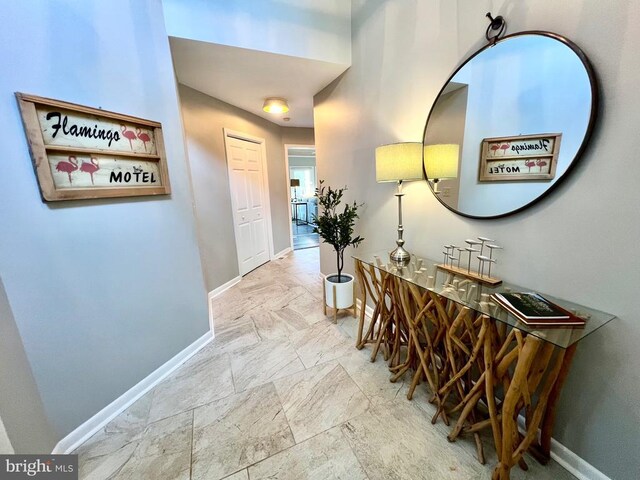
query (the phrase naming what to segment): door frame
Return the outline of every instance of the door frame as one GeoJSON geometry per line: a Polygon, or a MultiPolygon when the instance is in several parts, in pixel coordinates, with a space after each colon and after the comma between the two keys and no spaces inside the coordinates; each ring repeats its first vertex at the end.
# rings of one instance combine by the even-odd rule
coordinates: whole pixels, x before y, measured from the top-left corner
{"type": "Polygon", "coordinates": [[[229,166],[227,153],[228,143],[228,138],[232,138],[257,144],[261,146],[263,192],[265,196],[264,200],[267,220],[267,234],[269,261],[275,260],[270,197],[268,171],[268,165],[266,151],[266,139],[223,127],[224,140],[225,160],[227,168],[227,177],[232,208],[234,236],[236,247],[236,255],[238,263],[238,272],[240,272],[240,262],[238,254],[238,235],[234,212],[234,199],[229,171],[229,166]]]}
{"type": "MultiPolygon", "coordinates": [[[[286,182],[287,190],[288,210],[288,214],[290,237],[290,247],[293,252],[294,247],[293,238],[293,226],[291,217],[292,213],[291,208],[291,196],[290,177],[289,154],[289,148],[298,148],[309,149],[313,148],[315,151],[315,144],[284,144],[285,156],[285,166],[286,182]]],[[[316,162],[315,170],[316,174],[316,182],[318,181],[317,174],[317,155],[315,156],[316,162]]]]}

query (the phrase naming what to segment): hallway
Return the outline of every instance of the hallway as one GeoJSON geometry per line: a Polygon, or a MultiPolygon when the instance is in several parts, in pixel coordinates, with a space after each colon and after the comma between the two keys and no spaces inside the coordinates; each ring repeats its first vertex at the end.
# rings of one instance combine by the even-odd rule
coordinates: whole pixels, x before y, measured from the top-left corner
{"type": "MultiPolygon", "coordinates": [[[[306,479],[489,479],[496,459],[490,438],[486,437],[487,466],[477,463],[473,438],[462,438],[450,444],[443,433],[450,429],[440,422],[433,426],[430,421],[434,411],[423,384],[419,386],[413,402],[406,399],[407,380],[392,384],[384,360],[369,363],[370,349],[356,350],[353,344],[358,321],[344,314],[336,326],[322,314],[322,289],[317,248],[300,250],[251,272],[238,284],[214,299],[212,307],[215,321],[215,339],[168,378],[80,447],[80,479],[113,479],[306,479]]],[[[554,461],[545,468],[527,456],[528,473],[514,467],[512,479],[574,479],[554,461]]]]}
{"type": "Polygon", "coordinates": [[[297,250],[318,247],[320,242],[319,236],[317,233],[313,233],[314,226],[309,224],[302,224],[298,225],[294,222],[292,222],[293,240],[293,250],[297,250]]]}

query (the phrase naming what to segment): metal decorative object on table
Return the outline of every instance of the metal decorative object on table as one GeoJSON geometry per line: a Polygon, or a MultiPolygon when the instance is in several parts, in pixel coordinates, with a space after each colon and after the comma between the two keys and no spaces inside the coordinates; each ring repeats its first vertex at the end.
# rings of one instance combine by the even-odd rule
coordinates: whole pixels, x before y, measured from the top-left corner
{"type": "Polygon", "coordinates": [[[497,262],[493,256],[494,250],[503,249],[499,245],[493,244],[494,240],[487,237],[477,237],[477,239],[466,239],[465,242],[468,246],[463,248],[452,244],[444,245],[443,257],[443,263],[437,266],[438,269],[454,274],[463,276],[471,280],[479,282],[486,285],[495,286],[499,285],[503,282],[498,278],[491,276],[491,266],[497,262]],[[461,260],[462,252],[467,252],[467,260],[466,268],[461,267],[461,260]],[[484,250],[486,246],[490,251],[489,256],[484,255],[484,250]],[[476,253],[477,265],[471,265],[474,263],[473,258],[476,253]],[[488,263],[488,273],[485,275],[485,267],[488,263]],[[453,254],[458,251],[457,257],[453,254]],[[457,265],[453,264],[457,259],[457,265]]]}

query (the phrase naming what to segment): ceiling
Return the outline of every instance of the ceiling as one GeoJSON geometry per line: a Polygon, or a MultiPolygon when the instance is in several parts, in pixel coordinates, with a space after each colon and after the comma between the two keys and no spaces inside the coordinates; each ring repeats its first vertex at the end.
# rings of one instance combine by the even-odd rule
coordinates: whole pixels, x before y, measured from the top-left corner
{"type": "Polygon", "coordinates": [[[225,102],[260,116],[281,126],[296,127],[313,127],[313,96],[334,80],[348,67],[344,65],[229,46],[174,37],[170,37],[170,42],[176,74],[179,82],[225,102]],[[266,97],[282,97],[288,100],[290,111],[284,114],[268,114],[261,109],[266,97]],[[290,120],[284,121],[287,116],[290,120]]]}

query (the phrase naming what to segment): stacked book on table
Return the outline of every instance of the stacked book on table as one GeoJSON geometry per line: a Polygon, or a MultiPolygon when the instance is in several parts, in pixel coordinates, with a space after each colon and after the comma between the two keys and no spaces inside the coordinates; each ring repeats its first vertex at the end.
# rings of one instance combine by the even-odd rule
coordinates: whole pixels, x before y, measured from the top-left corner
{"type": "Polygon", "coordinates": [[[498,293],[491,295],[494,300],[526,325],[538,327],[583,327],[585,324],[585,320],[573,314],[536,293],[529,292],[527,293],[498,293]]]}

